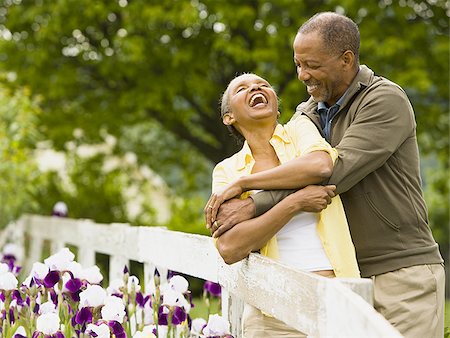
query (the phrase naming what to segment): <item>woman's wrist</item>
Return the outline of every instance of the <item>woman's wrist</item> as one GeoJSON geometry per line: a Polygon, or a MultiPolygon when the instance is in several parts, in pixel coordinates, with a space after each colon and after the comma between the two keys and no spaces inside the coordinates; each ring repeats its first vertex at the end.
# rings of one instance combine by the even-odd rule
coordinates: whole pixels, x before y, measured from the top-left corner
{"type": "Polygon", "coordinates": [[[242,193],[246,191],[250,190],[252,189],[248,186],[249,184],[248,179],[246,179],[250,176],[245,176],[238,178],[234,183],[234,184],[237,188],[241,190],[241,194],[242,193]]]}

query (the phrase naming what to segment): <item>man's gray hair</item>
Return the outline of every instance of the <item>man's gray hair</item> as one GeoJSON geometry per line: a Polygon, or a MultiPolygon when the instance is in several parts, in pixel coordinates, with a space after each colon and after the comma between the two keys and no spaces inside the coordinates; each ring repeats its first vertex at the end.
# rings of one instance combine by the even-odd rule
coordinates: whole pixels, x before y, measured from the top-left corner
{"type": "Polygon", "coordinates": [[[313,32],[318,32],[323,39],[325,46],[332,54],[337,55],[344,53],[347,49],[354,53],[357,65],[359,62],[360,34],[357,24],[348,17],[332,12],[322,12],[316,14],[301,26],[298,31],[299,34],[307,34],[313,32]]]}

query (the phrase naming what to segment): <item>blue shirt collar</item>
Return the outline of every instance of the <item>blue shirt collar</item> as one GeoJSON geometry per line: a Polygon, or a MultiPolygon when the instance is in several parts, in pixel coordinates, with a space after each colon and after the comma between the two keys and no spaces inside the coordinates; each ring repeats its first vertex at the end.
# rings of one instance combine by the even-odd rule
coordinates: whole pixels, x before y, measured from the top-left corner
{"type": "MultiPolygon", "coordinates": [[[[340,108],[343,102],[348,91],[348,88],[346,91],[338,100],[333,106],[338,106],[340,108]]],[[[325,102],[320,101],[319,103],[318,101],[318,110],[326,109],[327,110],[328,108],[325,102]]]]}

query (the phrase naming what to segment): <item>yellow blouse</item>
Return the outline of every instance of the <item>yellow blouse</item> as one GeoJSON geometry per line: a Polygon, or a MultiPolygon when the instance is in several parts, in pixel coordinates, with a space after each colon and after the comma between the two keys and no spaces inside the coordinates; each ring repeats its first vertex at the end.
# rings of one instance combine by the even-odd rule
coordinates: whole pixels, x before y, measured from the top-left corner
{"type": "MultiPolygon", "coordinates": [[[[337,277],[351,277],[356,278],[360,276],[355,253],[343,207],[339,196],[335,196],[327,208],[320,212],[317,227],[318,233],[326,253],[337,277]]],[[[316,128],[306,116],[302,116],[282,126],[278,124],[270,141],[281,163],[285,162],[314,151],[325,151],[329,153],[334,162],[337,157],[337,151],[328,144],[320,135],[316,128]]],[[[255,161],[246,141],[243,147],[239,152],[217,164],[213,172],[212,190],[216,191],[220,188],[227,185],[240,177],[250,175],[255,161]]],[[[274,259],[278,259],[278,250],[275,236],[260,250],[261,254],[274,259]]],[[[240,198],[245,198],[253,192],[245,192],[240,198]]]]}

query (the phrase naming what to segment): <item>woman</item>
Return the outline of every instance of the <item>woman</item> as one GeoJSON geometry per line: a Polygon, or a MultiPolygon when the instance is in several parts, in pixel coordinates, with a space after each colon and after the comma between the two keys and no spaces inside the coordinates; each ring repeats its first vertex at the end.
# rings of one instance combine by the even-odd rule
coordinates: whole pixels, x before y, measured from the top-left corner
{"type": "MultiPolygon", "coordinates": [[[[250,189],[296,189],[320,182],[331,175],[336,152],[320,135],[314,125],[306,118],[300,118],[283,126],[278,123],[278,100],[275,92],[267,81],[254,74],[244,74],[232,80],[223,95],[221,113],[223,122],[233,133],[245,141],[243,147],[239,152],[219,163],[213,170],[213,193],[205,208],[206,211],[215,210],[225,200],[239,195],[243,198],[254,192],[250,189]],[[301,161],[303,170],[295,175],[298,179],[295,183],[287,180],[268,181],[263,178],[273,168],[282,163],[288,165],[295,162],[296,171],[301,161]]],[[[329,277],[359,277],[355,254],[342,206],[339,197],[332,198],[334,187],[309,186],[290,195],[267,212],[259,217],[238,224],[218,237],[216,245],[226,263],[231,264],[247,257],[250,252],[259,251],[263,254],[293,267],[329,277]],[[312,198],[322,209],[332,203],[320,213],[303,212],[311,203],[312,198]]],[[[265,315],[252,307],[246,307],[244,314],[244,337],[274,337],[285,336],[298,337],[303,334],[288,327],[274,318],[265,315]]],[[[214,230],[219,226],[215,221],[214,230]]]]}

